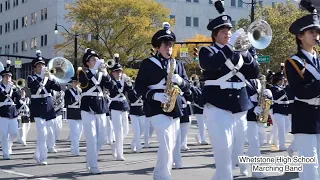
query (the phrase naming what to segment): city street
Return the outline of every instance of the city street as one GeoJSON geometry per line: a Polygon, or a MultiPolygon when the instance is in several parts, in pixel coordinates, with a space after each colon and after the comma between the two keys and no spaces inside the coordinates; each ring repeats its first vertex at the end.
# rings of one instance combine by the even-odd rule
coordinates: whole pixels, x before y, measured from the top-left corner
{"type": "MultiPolygon", "coordinates": [[[[115,180],[126,180],[130,178],[130,180],[151,180],[153,168],[156,162],[157,142],[153,134],[151,148],[143,149],[143,153],[132,153],[129,145],[132,137],[132,130],[129,135],[125,140],[125,161],[112,161],[111,150],[109,145],[105,145],[99,156],[99,163],[102,174],[94,175],[87,173],[85,159],[85,142],[82,136],[81,147],[81,151],[80,156],[76,157],[72,156],[69,149],[71,143],[66,140],[68,136],[68,123],[63,122],[63,130],[60,140],[57,144],[58,153],[53,154],[49,154],[48,166],[38,166],[33,158],[33,153],[35,149],[36,131],[34,122],[28,136],[28,146],[25,147],[19,144],[15,143],[13,147],[13,155],[11,155],[12,160],[0,160],[0,180],[30,179],[44,180],[55,179],[82,179],[98,180],[102,179],[115,180]]],[[[188,142],[190,150],[182,153],[183,169],[172,171],[173,180],[195,180],[195,179],[210,180],[215,170],[214,165],[214,161],[210,145],[200,146],[195,143],[196,125],[192,124],[188,138],[188,142]]],[[[277,173],[266,173],[271,180],[281,180],[298,179],[298,173],[287,173],[284,175],[277,173]]],[[[263,156],[287,156],[287,152],[278,152],[265,145],[262,149],[263,156]]],[[[248,180],[253,178],[240,176],[239,168],[234,169],[235,179],[248,180]]],[[[292,136],[288,134],[288,144],[292,136]]],[[[269,131],[269,127],[265,130],[269,131]]]]}

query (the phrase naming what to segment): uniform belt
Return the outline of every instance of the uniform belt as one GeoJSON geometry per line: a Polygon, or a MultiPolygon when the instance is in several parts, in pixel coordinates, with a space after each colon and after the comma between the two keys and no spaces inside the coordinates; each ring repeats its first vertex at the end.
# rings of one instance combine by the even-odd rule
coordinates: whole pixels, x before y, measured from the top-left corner
{"type": "Polygon", "coordinates": [[[147,87],[151,90],[158,89],[164,89],[167,87],[163,85],[159,85],[157,84],[155,85],[150,85],[147,87]]]}
{"type": "Polygon", "coordinates": [[[131,103],[131,106],[143,106],[143,103],[131,103]]]}
{"type": "Polygon", "coordinates": [[[101,92],[84,92],[83,91],[82,96],[92,96],[103,97],[103,93],[101,92]]]}
{"type": "Polygon", "coordinates": [[[290,101],[279,101],[275,100],[274,103],[277,104],[290,104],[290,101]]]}
{"type": "Polygon", "coordinates": [[[289,102],[290,104],[294,102],[294,100],[289,100],[289,102]]]}
{"type": "Polygon", "coordinates": [[[246,83],[244,82],[225,82],[218,80],[206,80],[205,82],[205,86],[220,86],[221,89],[240,89],[246,86],[246,83]]]}
{"type": "Polygon", "coordinates": [[[13,102],[0,102],[0,107],[8,105],[11,106],[16,104],[13,102]]]}
{"type": "Polygon", "coordinates": [[[31,95],[31,98],[35,98],[33,99],[38,98],[44,98],[53,96],[49,93],[45,94],[43,94],[35,95],[37,94],[31,95]]]}
{"type": "Polygon", "coordinates": [[[295,96],[295,100],[307,103],[307,104],[312,105],[319,106],[320,104],[320,98],[305,99],[299,99],[296,97],[295,96]]]}
{"type": "Polygon", "coordinates": [[[80,105],[68,105],[68,108],[80,108],[80,105]]]}
{"type": "Polygon", "coordinates": [[[123,97],[118,97],[110,98],[112,102],[113,101],[117,101],[121,102],[127,99],[126,98],[125,96],[121,96],[123,97]]]}

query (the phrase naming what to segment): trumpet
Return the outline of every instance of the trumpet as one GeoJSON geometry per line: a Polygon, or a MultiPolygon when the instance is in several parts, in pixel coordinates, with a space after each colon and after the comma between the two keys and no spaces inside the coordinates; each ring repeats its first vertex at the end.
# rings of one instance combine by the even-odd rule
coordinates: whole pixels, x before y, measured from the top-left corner
{"type": "Polygon", "coordinates": [[[26,87],[26,83],[25,79],[21,78],[20,78],[16,80],[14,80],[12,81],[14,86],[15,86],[19,89],[22,89],[26,87]]]}
{"type": "Polygon", "coordinates": [[[262,20],[257,20],[255,21],[249,25],[247,34],[246,32],[242,33],[234,46],[234,47],[236,51],[245,51],[253,47],[257,49],[264,49],[270,45],[272,38],[272,30],[270,26],[266,21],[262,20]]]}
{"type": "Polygon", "coordinates": [[[110,59],[106,60],[106,61],[105,63],[103,59],[101,60],[104,62],[99,65],[99,70],[106,69],[107,68],[111,69],[110,68],[114,67],[115,63],[116,64],[114,59],[110,59]]]}

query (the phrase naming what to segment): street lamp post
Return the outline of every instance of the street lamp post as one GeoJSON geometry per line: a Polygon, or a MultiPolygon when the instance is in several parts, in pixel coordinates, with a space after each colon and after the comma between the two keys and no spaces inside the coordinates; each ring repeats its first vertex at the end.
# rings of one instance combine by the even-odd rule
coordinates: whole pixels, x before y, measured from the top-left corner
{"type": "Polygon", "coordinates": [[[244,4],[249,5],[251,5],[251,16],[250,14],[251,19],[251,23],[254,22],[255,10],[254,12],[255,9],[255,5],[256,7],[257,1],[255,0],[251,0],[251,3],[247,3],[242,1],[243,0],[239,0],[244,4]]]}
{"type": "Polygon", "coordinates": [[[78,51],[77,53],[78,47],[77,49],[78,45],[78,36],[80,35],[76,34],[72,34],[63,26],[56,23],[55,26],[54,33],[57,34],[58,34],[59,30],[58,32],[58,26],[62,27],[68,34],[74,37],[74,68],[76,69],[78,65],[78,61],[77,57],[78,51]]]}

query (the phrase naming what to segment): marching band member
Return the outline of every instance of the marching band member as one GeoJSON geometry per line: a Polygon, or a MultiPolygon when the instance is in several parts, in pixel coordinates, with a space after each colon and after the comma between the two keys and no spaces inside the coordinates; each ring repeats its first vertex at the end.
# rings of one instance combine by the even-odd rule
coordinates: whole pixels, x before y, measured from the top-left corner
{"type": "Polygon", "coordinates": [[[65,94],[63,90],[59,91],[53,91],[53,104],[56,115],[56,117],[54,121],[55,128],[54,132],[55,138],[55,142],[59,140],[60,134],[62,130],[62,118],[64,103],[64,98],[65,94]]]}
{"type": "Polygon", "coordinates": [[[104,97],[107,104],[108,109],[107,107],[106,118],[106,130],[105,128],[106,136],[106,143],[110,145],[114,143],[115,140],[113,127],[112,122],[110,117],[110,113],[109,109],[111,101],[110,94],[108,90],[106,89],[104,92],[104,97]]]}
{"type": "Polygon", "coordinates": [[[65,91],[64,101],[65,107],[67,110],[67,118],[69,125],[70,134],[71,148],[71,153],[75,156],[79,156],[79,151],[80,153],[79,146],[79,141],[80,141],[83,130],[83,125],[81,119],[80,105],[81,99],[81,90],[79,87],[79,82],[76,76],[71,78],[71,84],[73,86],[65,91]]]}
{"type": "Polygon", "coordinates": [[[12,147],[14,139],[17,137],[18,133],[18,120],[17,122],[18,114],[18,110],[17,110],[15,102],[19,99],[20,99],[20,91],[13,85],[12,80],[12,73],[10,70],[11,61],[9,60],[8,59],[6,68],[2,71],[1,70],[0,74],[2,77],[2,82],[0,86],[0,124],[1,122],[0,131],[1,147],[3,154],[3,159],[8,160],[10,159],[10,155],[12,152],[12,147]]]}
{"type": "Polygon", "coordinates": [[[30,100],[27,96],[26,98],[26,92],[25,88],[20,90],[21,94],[21,99],[17,101],[17,107],[19,115],[18,118],[21,123],[21,126],[19,130],[19,135],[18,142],[24,145],[24,146],[28,145],[26,143],[27,135],[30,129],[31,124],[30,119],[30,110],[29,106],[30,104],[30,100]]]}
{"type": "MultiPolygon", "coordinates": [[[[215,157],[216,171],[213,179],[226,180],[233,180],[233,174],[232,170],[236,163],[232,157],[237,157],[244,154],[244,144],[246,132],[246,117],[247,111],[253,107],[252,103],[249,99],[245,86],[246,86],[245,80],[258,78],[259,72],[259,68],[257,63],[247,51],[240,52],[234,51],[233,47],[244,30],[239,28],[235,33],[231,35],[231,17],[227,15],[221,15],[210,22],[206,28],[212,32],[213,45],[208,47],[201,48],[199,54],[199,60],[200,66],[203,71],[203,75],[205,80],[205,84],[202,93],[205,105],[203,113],[205,117],[215,157]]],[[[215,6],[221,14],[224,10],[221,1],[216,1],[215,6]]],[[[247,170],[243,164],[240,164],[240,170],[242,175],[247,175],[247,170]]]]}
{"type": "Polygon", "coordinates": [[[115,150],[114,159],[118,161],[124,161],[123,148],[123,141],[129,132],[128,111],[131,109],[124,93],[132,89],[132,83],[128,79],[124,73],[123,75],[123,70],[121,65],[117,59],[119,58],[119,54],[115,54],[116,64],[110,69],[111,73],[112,81],[114,84],[114,88],[110,90],[110,94],[111,102],[109,107],[110,109],[111,118],[115,137],[115,150]]]}
{"type": "Polygon", "coordinates": [[[289,102],[288,97],[283,87],[284,83],[284,80],[283,67],[281,63],[281,71],[276,73],[275,74],[272,79],[272,82],[273,86],[271,89],[273,95],[274,103],[272,106],[273,119],[272,119],[274,124],[275,123],[277,127],[277,132],[279,143],[279,150],[286,150],[286,138],[288,123],[288,117],[287,119],[289,107],[289,102]]]}
{"type": "MultiPolygon", "coordinates": [[[[145,117],[144,134],[144,148],[149,148],[150,146],[150,138],[151,138],[154,131],[154,129],[150,121],[150,117],[145,117]]],[[[142,96],[143,102],[143,111],[146,112],[148,111],[148,107],[147,109],[148,104],[145,101],[143,97],[142,96]]]]}
{"type": "Polygon", "coordinates": [[[52,96],[52,90],[59,91],[61,90],[61,86],[53,77],[48,71],[45,66],[45,60],[41,57],[41,53],[38,49],[37,53],[37,57],[32,61],[32,65],[34,69],[34,75],[29,75],[27,80],[28,84],[31,94],[31,101],[30,108],[31,116],[35,119],[37,130],[37,145],[35,154],[34,158],[39,165],[47,165],[47,146],[48,148],[48,152],[56,152],[55,148],[54,125],[54,119],[56,118],[56,114],[54,110],[52,96]]]}
{"type": "Polygon", "coordinates": [[[202,89],[200,86],[200,84],[198,76],[196,76],[193,80],[193,86],[191,86],[191,89],[194,100],[194,108],[193,110],[196,117],[197,122],[198,126],[199,132],[195,137],[198,144],[205,145],[207,145],[208,144],[206,140],[206,126],[204,121],[203,112],[203,104],[202,93],[202,89]]]}
{"type": "Polygon", "coordinates": [[[135,90],[132,90],[128,92],[128,96],[130,103],[130,116],[129,114],[131,121],[133,134],[133,138],[131,144],[131,148],[133,152],[141,152],[142,148],[140,138],[144,131],[145,123],[145,114],[143,110],[143,103],[142,96],[138,96],[135,90]]]}
{"type": "MultiPolygon", "coordinates": [[[[274,144],[277,148],[279,146],[278,137],[278,132],[276,123],[272,122],[272,128],[269,134],[268,133],[267,142],[270,145],[274,144]]],[[[266,78],[267,82],[266,89],[272,90],[270,89],[273,87],[272,82],[273,77],[275,74],[276,73],[268,69],[267,72],[266,78]]],[[[270,114],[271,121],[273,121],[274,117],[273,116],[273,110],[271,105],[270,114]]]]}
{"type": "Polygon", "coordinates": [[[105,102],[105,98],[103,98],[103,88],[112,89],[113,85],[111,78],[103,64],[103,60],[99,59],[99,55],[95,53],[91,48],[87,48],[83,57],[82,61],[84,66],[88,68],[87,70],[82,70],[78,71],[78,77],[82,91],[81,106],[80,104],[82,123],[83,123],[84,131],[86,142],[86,152],[87,168],[90,173],[97,174],[101,173],[98,167],[98,153],[105,142],[106,116],[107,108],[107,103],[105,102]]]}
{"type": "MultiPolygon", "coordinates": [[[[319,157],[319,138],[320,130],[319,126],[320,122],[320,101],[319,97],[320,93],[320,77],[319,56],[314,48],[317,47],[319,40],[319,33],[320,29],[319,16],[316,10],[310,2],[302,0],[300,3],[300,7],[307,9],[311,14],[309,14],[299,18],[292,23],[289,29],[290,33],[296,36],[297,53],[287,60],[285,62],[285,72],[290,86],[295,97],[292,112],[292,134],[294,134],[294,139],[295,147],[300,156],[307,157],[319,157]]],[[[303,171],[299,173],[299,180],[319,180],[319,158],[316,158],[318,162],[314,163],[301,164],[303,165],[303,171]]]]}
{"type": "MultiPolygon", "coordinates": [[[[247,86],[246,87],[248,94],[250,97],[251,102],[253,103],[254,107],[247,111],[247,121],[248,126],[247,133],[249,147],[248,148],[247,155],[251,157],[257,156],[256,157],[262,156],[261,155],[260,149],[261,145],[260,135],[261,122],[257,122],[257,116],[261,114],[262,110],[258,103],[259,94],[260,94],[262,90],[262,86],[260,80],[258,79],[253,79],[246,81],[247,86]]],[[[257,178],[266,178],[266,176],[261,172],[252,172],[252,177],[257,178]]],[[[272,100],[272,94],[270,90],[269,89],[265,89],[263,93],[263,95],[267,97],[268,99],[272,100]]]]}
{"type": "Polygon", "coordinates": [[[155,33],[151,40],[152,45],[157,51],[156,55],[146,59],[141,62],[139,71],[135,83],[135,89],[138,94],[143,96],[146,103],[146,116],[150,118],[151,123],[156,133],[157,139],[159,143],[159,147],[157,157],[157,162],[153,172],[153,178],[156,180],[171,180],[171,172],[173,161],[173,151],[176,145],[176,138],[179,132],[179,122],[177,119],[182,116],[182,113],[178,106],[178,103],[169,101],[172,103],[176,103],[172,112],[164,112],[160,103],[167,103],[169,100],[168,95],[164,91],[166,88],[166,82],[171,82],[178,85],[183,92],[189,91],[190,85],[184,67],[181,62],[171,58],[173,46],[176,39],[175,34],[170,29],[170,23],[163,23],[164,28],[155,33]],[[167,79],[167,75],[172,72],[171,69],[175,69],[175,74],[171,76],[171,79],[167,79]]]}
{"type": "MultiPolygon", "coordinates": [[[[293,104],[294,100],[294,95],[290,86],[288,83],[287,78],[285,81],[286,87],[285,85],[285,90],[287,94],[289,102],[289,109],[288,113],[289,113],[287,117],[288,119],[288,126],[286,130],[287,133],[291,133],[292,121],[293,104]]],[[[290,145],[287,149],[287,151],[289,155],[289,156],[293,156],[295,151],[296,151],[296,149],[294,143],[294,139],[293,139],[290,145]]]]}

